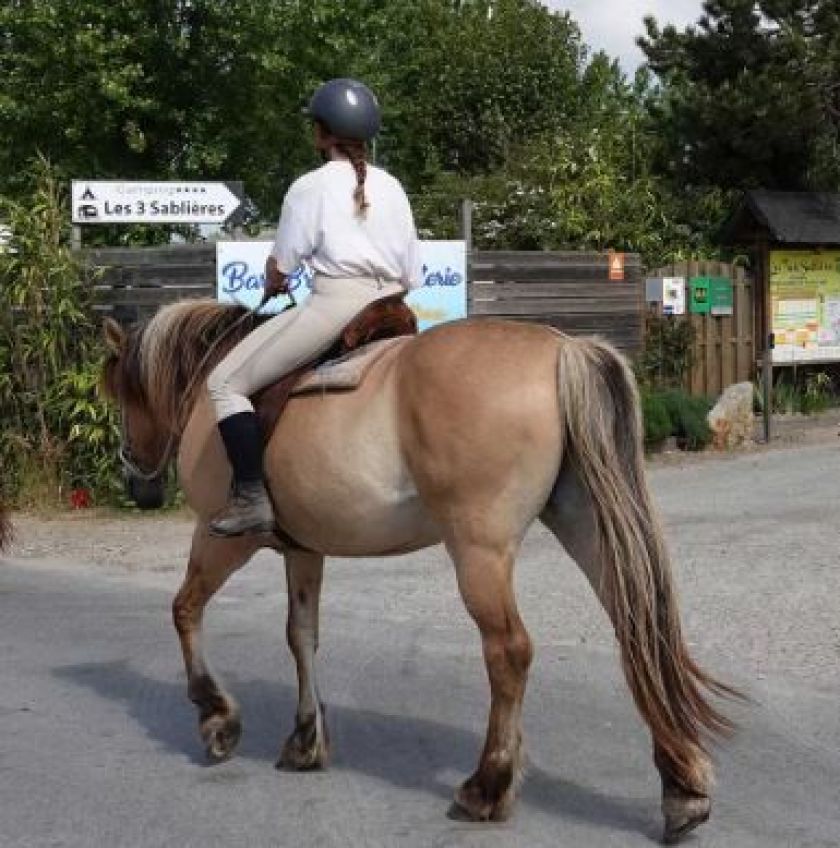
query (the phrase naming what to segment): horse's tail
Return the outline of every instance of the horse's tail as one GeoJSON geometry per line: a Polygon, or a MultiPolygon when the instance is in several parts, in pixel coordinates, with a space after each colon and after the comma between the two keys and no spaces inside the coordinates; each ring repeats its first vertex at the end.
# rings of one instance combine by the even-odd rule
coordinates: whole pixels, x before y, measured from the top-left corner
{"type": "Polygon", "coordinates": [[[690,656],[682,634],[677,599],[664,540],[645,480],[642,419],[635,379],[625,359],[608,344],[599,340],[562,338],[559,349],[558,383],[566,456],[571,461],[593,502],[602,575],[601,597],[613,621],[625,675],[636,704],[653,735],[655,743],[668,759],[673,776],[686,787],[705,787],[712,779],[703,736],[727,736],[734,725],[708,702],[703,689],[717,694],[738,696],[737,692],[701,670],[690,656]]]}
{"type": "Polygon", "coordinates": [[[0,553],[5,549],[11,540],[12,536],[12,531],[11,522],[8,510],[2,501],[0,501],[0,553]]]}

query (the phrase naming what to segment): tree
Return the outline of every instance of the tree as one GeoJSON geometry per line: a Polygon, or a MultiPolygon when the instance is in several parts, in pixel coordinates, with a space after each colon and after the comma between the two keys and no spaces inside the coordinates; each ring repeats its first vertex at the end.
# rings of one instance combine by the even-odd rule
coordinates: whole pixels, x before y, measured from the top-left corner
{"type": "Polygon", "coordinates": [[[660,29],[653,17],[645,20],[647,35],[639,41],[651,68],[661,79],[661,96],[652,113],[664,139],[658,157],[659,167],[680,186],[714,186],[727,190],[756,187],[837,190],[840,186],[840,158],[838,154],[838,131],[840,127],[840,83],[836,80],[840,58],[840,9],[833,0],[707,0],[699,22],[681,32],[671,26],[660,29]]]}
{"type": "Polygon", "coordinates": [[[19,194],[26,178],[27,164],[38,151],[50,159],[63,177],[171,178],[242,178],[259,203],[269,203],[290,169],[300,166],[305,144],[299,76],[293,55],[294,46],[281,38],[291,8],[301,4],[247,0],[139,0],[125,5],[95,0],[30,0],[3,4],[0,13],[0,193],[19,194]]]}
{"type": "Polygon", "coordinates": [[[532,136],[570,121],[578,106],[579,80],[584,53],[578,28],[567,15],[552,13],[536,0],[472,0],[455,4],[441,0],[404,0],[387,4],[381,38],[364,69],[381,84],[386,118],[380,153],[415,189],[438,170],[472,173],[488,172],[503,163],[511,148],[532,136]]]}

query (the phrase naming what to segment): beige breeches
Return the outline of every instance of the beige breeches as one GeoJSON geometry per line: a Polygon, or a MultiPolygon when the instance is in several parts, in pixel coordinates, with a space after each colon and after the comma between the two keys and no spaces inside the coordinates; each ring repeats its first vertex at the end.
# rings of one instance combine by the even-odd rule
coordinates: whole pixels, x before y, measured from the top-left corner
{"type": "Polygon", "coordinates": [[[252,411],[249,396],[323,353],[337,340],[348,323],[369,304],[379,299],[405,291],[401,284],[368,278],[331,278],[316,275],[311,295],[301,305],[282,313],[267,321],[242,340],[211,372],[207,384],[218,422],[236,413],[252,411]]]}

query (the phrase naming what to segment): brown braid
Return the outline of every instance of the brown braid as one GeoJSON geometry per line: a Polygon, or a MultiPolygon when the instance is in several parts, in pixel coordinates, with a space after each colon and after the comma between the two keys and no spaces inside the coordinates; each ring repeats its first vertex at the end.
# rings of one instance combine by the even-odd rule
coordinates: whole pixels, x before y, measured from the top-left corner
{"type": "Polygon", "coordinates": [[[345,139],[340,139],[336,145],[337,149],[348,158],[356,173],[357,179],[357,185],[353,195],[356,206],[357,215],[364,217],[370,205],[365,194],[365,182],[367,174],[366,151],[366,146],[364,141],[345,139]]]}

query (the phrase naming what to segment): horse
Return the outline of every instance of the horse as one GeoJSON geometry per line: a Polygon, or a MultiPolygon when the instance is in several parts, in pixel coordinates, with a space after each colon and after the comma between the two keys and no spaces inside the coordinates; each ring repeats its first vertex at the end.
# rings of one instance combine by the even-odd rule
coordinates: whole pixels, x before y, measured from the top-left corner
{"type": "Polygon", "coordinates": [[[242,728],[238,703],[212,676],[202,650],[202,614],[210,598],[259,548],[272,548],[284,555],[288,590],[288,640],[300,683],[295,728],[281,750],[278,767],[305,769],[325,767],[330,755],[326,719],[316,680],[320,594],[325,556],[390,556],[442,543],[453,562],[461,597],[480,634],[491,691],[486,738],[475,772],[455,791],[455,804],[461,815],[474,820],[503,820],[510,814],[522,780],[523,750],[520,719],[533,645],[517,609],[513,580],[514,560],[527,529],[537,519],[543,522],[582,570],[613,625],[626,682],[653,739],[653,759],[661,777],[665,840],[673,842],[710,817],[713,771],[708,742],[731,734],[734,726],[709,696],[737,696],[738,692],[704,670],[691,657],[684,637],[667,550],[645,477],[640,403],[633,374],[625,358],[602,339],[567,336],[541,324],[475,318],[444,324],[389,346],[355,390],[294,396],[268,439],[264,457],[266,478],[282,533],[232,538],[211,537],[207,521],[225,504],[231,477],[204,382],[216,361],[252,328],[254,319],[242,307],[206,301],[184,301],[161,308],[147,323],[126,330],[107,319],[104,330],[109,353],[103,367],[103,386],[122,411],[124,443],[121,453],[130,471],[147,479],[159,477],[170,455],[176,453],[179,482],[197,518],[185,577],[171,608],[186,667],[188,696],[197,707],[200,733],[210,759],[224,759],[234,753],[242,728]]]}

